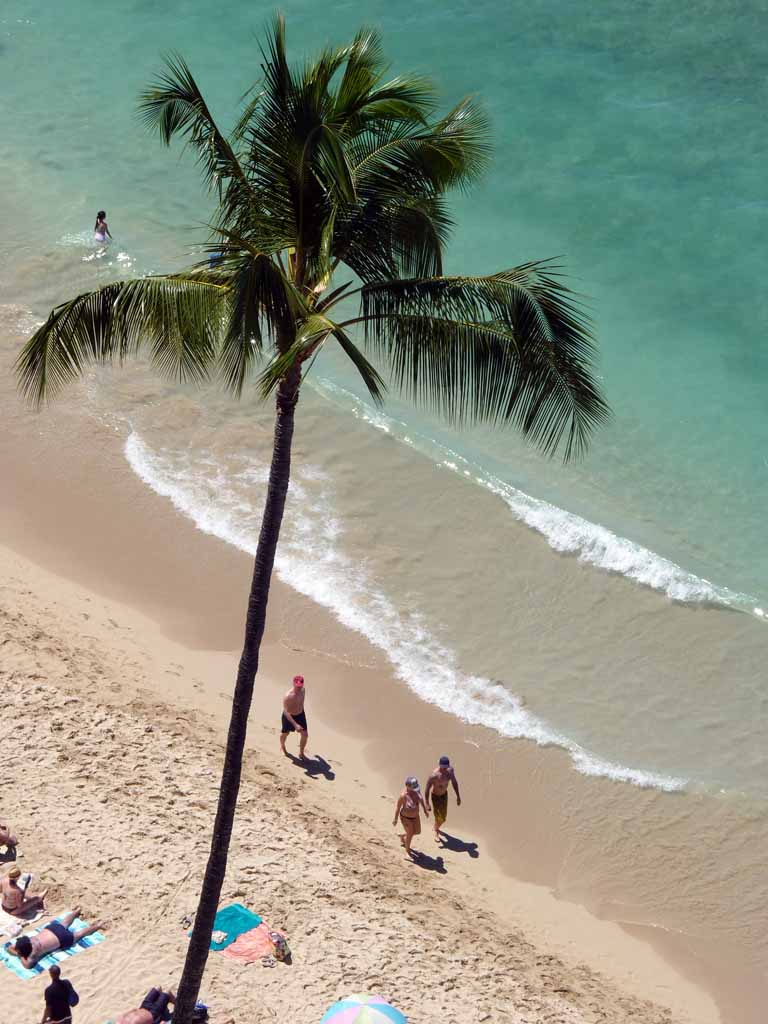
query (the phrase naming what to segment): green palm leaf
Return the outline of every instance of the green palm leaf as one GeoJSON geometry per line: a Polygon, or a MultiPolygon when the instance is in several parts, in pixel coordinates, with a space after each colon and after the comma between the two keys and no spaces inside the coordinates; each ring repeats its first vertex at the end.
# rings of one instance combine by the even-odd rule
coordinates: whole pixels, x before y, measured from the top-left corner
{"type": "Polygon", "coordinates": [[[607,419],[608,411],[591,367],[595,349],[589,322],[576,296],[561,283],[551,262],[528,264],[487,277],[414,279],[368,284],[361,289],[361,316],[342,324],[362,323],[365,339],[375,356],[388,362],[396,386],[414,400],[431,407],[453,422],[479,421],[511,423],[549,455],[563,442],[565,459],[582,454],[594,429],[607,419]]]}
{"type": "Polygon", "coordinates": [[[82,374],[87,364],[121,362],[145,347],[158,370],[182,380],[201,380],[206,377],[214,356],[220,319],[224,315],[227,289],[199,275],[188,274],[148,278],[108,285],[70,300],[56,308],[23,348],[16,365],[22,391],[35,402],[51,397],[82,374]]]}

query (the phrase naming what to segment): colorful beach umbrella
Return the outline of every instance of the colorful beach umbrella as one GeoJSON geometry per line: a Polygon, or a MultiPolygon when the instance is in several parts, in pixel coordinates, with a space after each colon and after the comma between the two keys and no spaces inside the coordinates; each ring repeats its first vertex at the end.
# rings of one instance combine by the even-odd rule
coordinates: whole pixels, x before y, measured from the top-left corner
{"type": "Polygon", "coordinates": [[[339,1001],[329,1008],[319,1024],[407,1024],[407,1019],[402,1012],[389,1004],[380,996],[375,995],[353,994],[339,1001]]]}

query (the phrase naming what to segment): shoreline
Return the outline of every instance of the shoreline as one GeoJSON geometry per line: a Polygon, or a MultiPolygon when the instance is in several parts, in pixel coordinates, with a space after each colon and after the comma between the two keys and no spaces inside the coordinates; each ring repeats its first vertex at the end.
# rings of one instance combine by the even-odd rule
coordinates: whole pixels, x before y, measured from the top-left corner
{"type": "MultiPolygon", "coordinates": [[[[643,940],[630,935],[618,924],[593,916],[565,891],[556,899],[563,852],[551,838],[552,825],[539,811],[579,789],[582,800],[617,785],[575,775],[564,752],[505,741],[481,727],[471,727],[421,701],[393,679],[383,656],[311,603],[276,580],[273,586],[262,672],[255,704],[251,737],[270,731],[261,755],[270,759],[277,744],[274,722],[282,686],[263,682],[302,671],[307,677],[310,718],[325,739],[321,753],[339,767],[333,789],[354,805],[357,817],[369,819],[371,797],[361,798],[360,779],[375,793],[373,828],[391,813],[382,800],[394,801],[402,776],[415,768],[422,776],[443,749],[450,748],[466,794],[460,818],[453,807],[448,825],[479,844],[479,858],[446,854],[449,879],[475,905],[482,903],[521,925],[534,943],[574,962],[587,962],[632,995],[669,1006],[676,1020],[708,1024],[720,1018],[710,996],[682,975],[695,972],[684,956],[660,957],[643,928],[643,940]],[[496,799],[491,783],[501,776],[525,781],[525,794],[517,786],[504,833],[493,836],[487,801],[496,799]],[[363,705],[350,705],[349,694],[365,693],[363,705]],[[410,763],[420,751],[418,769],[410,763]]],[[[119,439],[59,408],[55,418],[36,419],[43,449],[23,465],[13,458],[3,467],[9,498],[0,515],[3,543],[54,572],[100,594],[100,600],[121,602],[121,617],[140,616],[144,636],[154,620],[155,643],[171,647],[179,665],[195,665],[200,688],[190,691],[186,672],[156,680],[152,689],[171,705],[186,704],[222,720],[234,672],[250,565],[248,557],[197,529],[137,479],[124,463],[119,439]],[[57,435],[69,439],[54,467],[49,454],[41,473],[40,457],[57,435]]],[[[395,842],[390,854],[397,865],[395,842]]]]}
{"type": "MultiPolygon", "coordinates": [[[[269,645],[250,726],[246,775],[255,763],[281,796],[292,800],[298,783],[311,798],[310,819],[333,823],[333,830],[347,842],[359,834],[380,848],[377,878],[385,888],[423,886],[421,900],[438,898],[488,927],[498,922],[534,948],[532,961],[545,977],[550,997],[565,996],[574,1021],[610,1020],[714,1022],[719,1019],[710,1000],[665,963],[646,942],[624,934],[616,924],[595,920],[583,907],[558,901],[539,886],[517,882],[505,875],[486,853],[486,841],[478,835],[479,858],[467,858],[465,850],[443,850],[444,872],[432,862],[426,871],[400,857],[394,834],[386,828],[395,796],[385,775],[370,770],[366,745],[326,726],[322,712],[311,713],[314,724],[310,754],[321,748],[336,778],[306,778],[303,769],[278,755],[274,711],[284,686],[271,678],[275,648],[269,645]],[[588,1011],[601,994],[618,1013],[593,1018],[588,1011]],[[588,1005],[579,1005],[586,980],[590,989],[588,1005]],[[370,818],[370,805],[384,810],[370,818]]],[[[132,759],[135,741],[123,736],[112,716],[141,715],[136,729],[145,734],[169,727],[184,732],[183,750],[192,751],[196,739],[217,755],[204,773],[209,800],[217,789],[216,773],[228,708],[225,689],[215,701],[210,688],[227,668],[233,672],[236,654],[190,649],[168,638],[146,614],[54,575],[10,549],[0,548],[0,573],[7,644],[2,670],[18,703],[35,713],[36,730],[49,731],[54,742],[69,703],[79,699],[97,728],[107,721],[108,734],[132,759]],[[99,672],[99,689],[93,692],[93,679],[72,674],[72,653],[86,652],[92,669],[99,672]],[[88,617],[82,639],[73,631],[88,617]],[[60,693],[53,702],[43,691],[60,693]],[[34,643],[20,641],[23,631],[34,643]]],[[[49,901],[72,902],[74,885],[50,851],[45,818],[37,817],[37,831],[21,826],[20,861],[52,884],[49,901]]],[[[99,1024],[100,1013],[114,1013],[117,993],[99,991],[108,981],[99,974],[93,1001],[78,1012],[83,1024],[99,1024]]],[[[0,973],[0,999],[28,1000],[31,1013],[40,997],[35,984],[22,982],[0,973]]],[[[95,983],[88,970],[103,966],[91,954],[68,963],[70,975],[87,988],[95,983]]],[[[114,915],[108,881],[92,866],[89,882],[109,905],[89,911],[114,915]]],[[[249,819],[254,798],[245,781],[237,818],[240,828],[249,819]]],[[[477,1020],[504,1021],[501,1005],[477,1005],[477,1020]]],[[[75,778],[95,780],[87,764],[69,752],[63,760],[74,762],[75,778]]],[[[201,870],[206,846],[203,821],[192,862],[201,870]]],[[[186,772],[182,782],[164,779],[171,792],[191,796],[186,772]]],[[[71,790],[67,799],[74,823],[83,821],[83,811],[71,790]]],[[[188,903],[200,882],[187,872],[182,882],[188,903]]],[[[85,730],[85,758],[95,758],[93,727],[85,730]]],[[[419,847],[436,859],[426,823],[419,847]]],[[[213,977],[206,976],[207,990],[217,989],[216,958],[211,958],[213,977]]],[[[152,975],[174,970],[166,953],[152,975]]],[[[143,777],[150,772],[149,753],[138,752],[143,777]]],[[[291,928],[293,950],[301,949],[299,928],[291,928]]],[[[101,947],[107,957],[118,955],[117,943],[101,947]]],[[[112,862],[119,837],[111,835],[108,844],[112,862]]],[[[78,728],[63,735],[69,751],[78,728]]],[[[244,851],[234,844],[232,860],[242,861],[244,851]]],[[[35,746],[34,734],[27,733],[21,747],[35,746]]],[[[314,1018],[298,1015],[297,1024],[313,1024],[314,1018]]],[[[108,813],[113,803],[96,794],[108,813]]],[[[141,878],[141,864],[135,864],[130,874],[141,878]]],[[[69,783],[66,764],[61,770],[64,787],[69,783]]],[[[428,1022],[417,1010],[409,1020],[428,1022]]],[[[109,783],[120,782],[120,764],[109,783]]],[[[316,684],[307,696],[312,710],[316,684]]],[[[110,934],[119,928],[118,921],[109,921],[110,934]]],[[[31,820],[25,808],[16,820],[31,820]]],[[[225,891],[232,891],[231,868],[225,891]]],[[[123,900],[133,897],[120,886],[123,900]]],[[[179,864],[164,865],[178,872],[179,864]]]]}

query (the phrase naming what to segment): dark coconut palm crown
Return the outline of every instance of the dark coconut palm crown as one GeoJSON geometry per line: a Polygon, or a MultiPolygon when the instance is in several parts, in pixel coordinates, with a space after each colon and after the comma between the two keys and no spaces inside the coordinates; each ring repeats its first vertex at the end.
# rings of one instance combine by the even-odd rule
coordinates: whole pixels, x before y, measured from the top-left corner
{"type": "Polygon", "coordinates": [[[178,135],[193,149],[206,182],[219,198],[210,250],[222,254],[212,270],[207,263],[183,273],[107,285],[59,306],[24,348],[18,364],[23,389],[39,401],[81,373],[85,363],[121,360],[145,346],[162,372],[199,380],[216,370],[237,395],[258,366],[260,388],[265,395],[329,341],[337,343],[356,366],[374,401],[381,402],[386,387],[379,370],[387,366],[392,384],[414,401],[429,405],[453,421],[510,422],[548,454],[562,442],[565,458],[579,454],[608,411],[591,370],[593,344],[587,316],[550,261],[531,262],[485,277],[442,277],[443,250],[452,226],[443,197],[449,189],[470,187],[484,168],[489,153],[487,120],[473,100],[464,100],[443,117],[434,117],[434,92],[428,80],[415,77],[388,77],[377,32],[363,29],[350,45],[326,50],[296,71],[287,64],[283,19],[276,18],[263,49],[262,80],[247,96],[243,113],[229,138],[219,130],[186,63],[176,55],[141,100],[140,118],[168,144],[178,135]],[[351,298],[359,301],[359,315],[344,320],[333,315],[340,302],[347,311],[351,298]]]}
{"type": "Polygon", "coordinates": [[[287,65],[283,18],[276,18],[263,51],[263,79],[246,97],[243,113],[229,138],[220,132],[189,69],[180,56],[167,60],[164,72],[141,99],[143,122],[168,144],[178,135],[189,145],[218,204],[208,246],[209,259],[186,272],[106,285],[58,306],[22,350],[17,365],[21,388],[38,403],[81,375],[88,363],[119,362],[145,348],[161,372],[199,381],[216,372],[237,396],[254,373],[263,396],[277,392],[272,460],[247,609],[243,649],[238,668],[210,853],[174,1012],[175,1024],[191,1024],[225,874],[240,782],[248,719],[266,619],[270,582],[289,484],[294,417],[303,375],[322,344],[337,343],[355,365],[374,401],[381,402],[386,386],[374,363],[387,368],[395,388],[457,422],[511,423],[548,454],[563,444],[565,458],[578,454],[608,411],[591,372],[593,345],[587,318],[551,262],[532,262],[485,277],[448,277],[442,275],[442,254],[451,226],[443,197],[449,189],[471,186],[488,159],[486,119],[469,99],[442,117],[434,116],[433,88],[423,78],[387,78],[377,33],[366,29],[349,46],[328,50],[296,71],[287,65]],[[354,298],[360,310],[349,315],[354,298]]]}

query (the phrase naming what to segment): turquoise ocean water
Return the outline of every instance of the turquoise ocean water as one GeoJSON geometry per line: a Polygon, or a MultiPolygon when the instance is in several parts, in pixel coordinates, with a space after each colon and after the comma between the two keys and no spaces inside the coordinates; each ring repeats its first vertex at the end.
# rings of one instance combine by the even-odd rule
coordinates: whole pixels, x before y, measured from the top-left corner
{"type": "MultiPolygon", "coordinates": [[[[395,67],[432,73],[449,103],[470,92],[484,97],[495,129],[495,158],[486,180],[470,197],[456,197],[456,231],[447,269],[486,272],[533,258],[562,255],[576,287],[589,295],[601,348],[600,374],[616,416],[581,464],[564,468],[530,453],[515,437],[478,430],[458,435],[394,400],[378,423],[357,401],[359,388],[331,359],[316,387],[339,414],[378,426],[416,446],[442,465],[475,478],[508,504],[511,514],[541,532],[551,545],[676,599],[736,606],[749,615],[768,606],[768,548],[763,542],[763,509],[768,498],[768,448],[765,256],[768,198],[764,169],[768,56],[760,32],[766,4],[565,2],[414,4],[396,0],[384,5],[285,3],[290,46],[296,56],[350,36],[362,22],[379,26],[395,67]]],[[[183,52],[225,126],[242,92],[259,75],[257,37],[272,8],[226,0],[214,8],[199,2],[5,1],[0,18],[0,181],[0,300],[43,313],[57,300],[119,274],[162,271],[182,264],[208,215],[193,165],[144,135],[135,118],[135,99],[167,50],[183,52]],[[90,246],[94,213],[104,207],[116,241],[102,258],[90,246]]],[[[705,739],[682,757],[637,744],[637,731],[605,730],[558,707],[557,693],[525,694],[552,727],[549,737],[571,736],[612,763],[629,763],[673,779],[699,777],[745,789],[764,766],[761,735],[751,735],[755,753],[736,771],[724,752],[721,770],[704,770],[705,739]]],[[[762,701],[747,670],[731,718],[739,738],[762,701]]],[[[466,646],[462,661],[465,674],[476,669],[466,646]]],[[[161,489],[163,484],[144,462],[144,477],[161,489]]],[[[178,503],[194,516],[190,494],[178,503]]]]}

